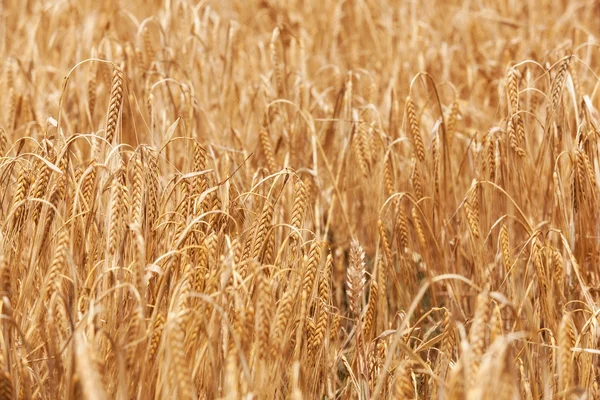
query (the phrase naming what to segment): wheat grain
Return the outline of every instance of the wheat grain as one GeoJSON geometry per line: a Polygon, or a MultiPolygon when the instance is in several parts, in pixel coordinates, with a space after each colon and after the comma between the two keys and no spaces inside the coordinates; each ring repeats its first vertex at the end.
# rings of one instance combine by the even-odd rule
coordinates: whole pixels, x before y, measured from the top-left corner
{"type": "Polygon", "coordinates": [[[112,143],[117,127],[117,122],[121,109],[124,93],[124,71],[118,66],[114,66],[110,99],[108,106],[108,112],[105,131],[105,136],[106,140],[109,144],[112,143]]]}
{"type": "Polygon", "coordinates": [[[346,282],[347,288],[347,294],[349,301],[349,307],[353,314],[359,314],[361,305],[365,282],[365,260],[364,262],[365,255],[363,250],[357,240],[353,240],[351,244],[349,259],[350,258],[346,282]]]}
{"type": "Polygon", "coordinates": [[[411,97],[409,95],[406,100],[406,114],[408,121],[408,127],[410,134],[411,139],[414,147],[414,151],[417,157],[420,162],[424,162],[425,158],[425,148],[422,136],[421,135],[419,124],[416,113],[415,105],[411,97]]]}

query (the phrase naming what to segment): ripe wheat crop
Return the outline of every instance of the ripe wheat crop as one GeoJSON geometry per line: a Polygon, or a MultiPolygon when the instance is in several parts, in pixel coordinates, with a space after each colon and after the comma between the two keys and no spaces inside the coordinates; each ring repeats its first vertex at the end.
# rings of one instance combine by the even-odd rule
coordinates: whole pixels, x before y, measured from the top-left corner
{"type": "Polygon", "coordinates": [[[600,399],[600,197],[600,58],[598,33],[600,6],[593,0],[466,1],[318,0],[99,0],[48,1],[0,0],[0,400],[15,399],[509,399],[600,399]]]}

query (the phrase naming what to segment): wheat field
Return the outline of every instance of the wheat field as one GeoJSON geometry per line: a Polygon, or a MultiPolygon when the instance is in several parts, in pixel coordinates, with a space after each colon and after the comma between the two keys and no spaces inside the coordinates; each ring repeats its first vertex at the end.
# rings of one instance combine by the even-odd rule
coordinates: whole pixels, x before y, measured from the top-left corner
{"type": "Polygon", "coordinates": [[[0,399],[509,399],[599,399],[600,311],[600,78],[600,6],[593,0],[345,0],[55,0],[0,0],[0,399]]]}

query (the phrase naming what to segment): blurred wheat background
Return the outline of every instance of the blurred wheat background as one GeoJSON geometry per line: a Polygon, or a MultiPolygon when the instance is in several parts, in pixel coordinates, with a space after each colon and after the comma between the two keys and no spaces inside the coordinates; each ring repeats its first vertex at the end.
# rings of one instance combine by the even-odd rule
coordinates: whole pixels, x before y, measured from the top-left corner
{"type": "Polygon", "coordinates": [[[0,399],[560,399],[599,399],[600,204],[598,178],[600,173],[599,50],[600,5],[593,0],[479,0],[463,1],[321,0],[203,1],[83,0],[63,1],[1,0],[0,9],[0,399]]]}

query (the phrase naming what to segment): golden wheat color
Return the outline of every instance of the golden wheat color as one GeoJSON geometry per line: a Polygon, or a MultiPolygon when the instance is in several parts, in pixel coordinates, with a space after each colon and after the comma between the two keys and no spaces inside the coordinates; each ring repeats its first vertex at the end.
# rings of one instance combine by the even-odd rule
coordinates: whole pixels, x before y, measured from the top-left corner
{"type": "Polygon", "coordinates": [[[600,233],[600,119],[598,5],[594,0],[465,1],[319,0],[203,1],[175,0],[2,1],[0,10],[0,399],[461,399],[594,399],[599,397],[600,233]]]}

